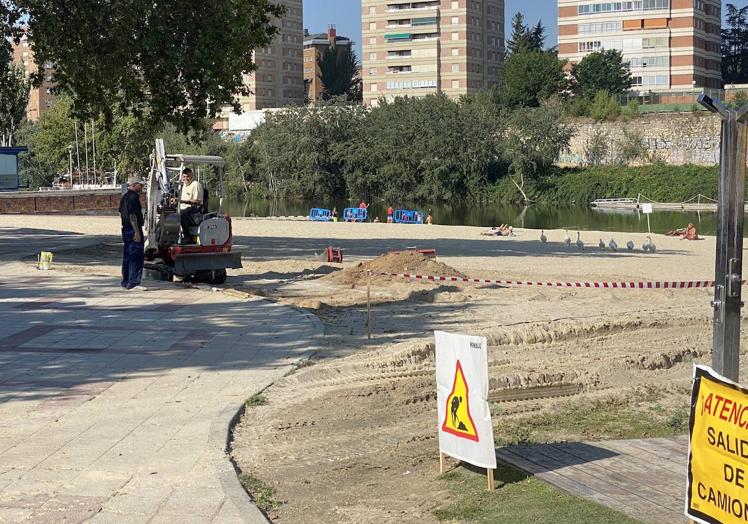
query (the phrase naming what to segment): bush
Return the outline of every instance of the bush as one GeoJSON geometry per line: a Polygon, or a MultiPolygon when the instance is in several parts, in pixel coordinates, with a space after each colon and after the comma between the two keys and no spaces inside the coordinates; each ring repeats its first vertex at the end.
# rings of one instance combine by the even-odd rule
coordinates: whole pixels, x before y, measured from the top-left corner
{"type": "MultiPolygon", "coordinates": [[[[654,200],[664,202],[682,202],[700,193],[711,198],[717,198],[719,166],[706,167],[693,165],[675,166],[658,164],[649,166],[633,167],[605,166],[582,169],[555,169],[529,183],[525,190],[532,193],[537,202],[556,204],[573,202],[580,203],[588,203],[600,198],[636,198],[640,193],[654,200]]],[[[518,193],[505,179],[495,184],[492,193],[495,200],[504,203],[519,202],[518,193]]]]}
{"type": "Polygon", "coordinates": [[[591,117],[598,121],[615,121],[621,114],[621,108],[620,104],[616,98],[611,96],[607,91],[603,90],[602,91],[598,91],[591,105],[589,113],[591,117]]]}
{"type": "Polygon", "coordinates": [[[574,97],[567,101],[564,106],[564,110],[567,115],[571,117],[584,117],[589,116],[590,108],[590,102],[587,98],[581,97],[574,97]]]}
{"type": "Polygon", "coordinates": [[[627,105],[627,113],[631,116],[637,116],[639,113],[639,103],[635,100],[629,100],[628,104],[627,105]]]}

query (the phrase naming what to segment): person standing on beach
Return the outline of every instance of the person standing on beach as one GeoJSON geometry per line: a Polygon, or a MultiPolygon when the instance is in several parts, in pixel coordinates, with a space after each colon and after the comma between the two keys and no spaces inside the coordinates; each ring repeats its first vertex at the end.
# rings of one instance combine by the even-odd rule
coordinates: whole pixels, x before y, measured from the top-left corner
{"type": "Polygon", "coordinates": [[[144,239],[143,232],[144,220],[140,198],[140,194],[144,186],[144,182],[140,177],[134,176],[128,179],[128,191],[120,198],[119,211],[121,219],[121,232],[124,245],[123,250],[122,273],[121,287],[129,290],[134,289],[145,289],[140,286],[142,277],[144,261],[144,239]]]}
{"type": "Polygon", "coordinates": [[[393,221],[394,210],[391,205],[387,209],[387,221],[388,223],[392,223],[393,221]]]}

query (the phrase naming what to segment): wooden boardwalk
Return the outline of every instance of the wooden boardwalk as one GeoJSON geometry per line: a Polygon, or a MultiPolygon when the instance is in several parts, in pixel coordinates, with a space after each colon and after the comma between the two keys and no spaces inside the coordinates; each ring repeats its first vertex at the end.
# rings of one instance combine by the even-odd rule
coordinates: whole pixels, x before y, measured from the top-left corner
{"type": "Polygon", "coordinates": [[[497,459],[575,495],[586,498],[615,509],[644,522],[656,524],[684,523],[688,521],[684,515],[688,445],[687,436],[668,439],[663,438],[518,446],[497,449],[497,459]]]}

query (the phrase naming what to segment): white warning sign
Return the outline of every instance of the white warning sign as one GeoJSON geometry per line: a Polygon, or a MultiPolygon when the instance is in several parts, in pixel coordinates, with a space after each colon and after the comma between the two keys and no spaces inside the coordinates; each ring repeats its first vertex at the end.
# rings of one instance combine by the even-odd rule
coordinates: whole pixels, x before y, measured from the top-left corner
{"type": "Polygon", "coordinates": [[[436,360],[439,444],[441,452],[479,467],[496,469],[496,459],[491,418],[487,397],[488,393],[487,340],[483,337],[451,334],[437,331],[435,335],[436,343],[436,360]]]}

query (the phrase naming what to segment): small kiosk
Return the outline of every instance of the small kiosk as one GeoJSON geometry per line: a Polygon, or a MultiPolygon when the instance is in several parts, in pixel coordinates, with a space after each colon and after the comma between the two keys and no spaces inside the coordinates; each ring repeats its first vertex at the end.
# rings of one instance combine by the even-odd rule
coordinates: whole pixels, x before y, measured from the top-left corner
{"type": "Polygon", "coordinates": [[[25,147],[0,147],[0,191],[15,191],[19,189],[19,166],[18,155],[29,150],[25,147]]]}

